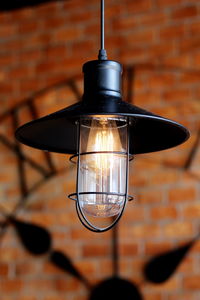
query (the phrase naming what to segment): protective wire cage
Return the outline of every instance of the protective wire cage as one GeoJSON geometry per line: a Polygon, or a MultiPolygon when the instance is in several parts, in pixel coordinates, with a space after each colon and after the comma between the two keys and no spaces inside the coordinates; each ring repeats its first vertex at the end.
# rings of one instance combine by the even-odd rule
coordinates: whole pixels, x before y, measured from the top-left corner
{"type": "Polygon", "coordinates": [[[77,169],[76,192],[68,195],[69,198],[76,201],[76,208],[77,214],[82,224],[88,229],[94,232],[103,232],[112,228],[120,219],[124,211],[127,201],[134,199],[128,193],[129,160],[133,160],[133,156],[129,154],[129,118],[110,117],[81,118],[77,123],[78,147],[78,153],[70,158],[70,161],[77,164],[77,169]],[[88,220],[88,216],[101,218],[108,217],[112,217],[112,222],[109,226],[103,227],[98,227],[88,220]]]}

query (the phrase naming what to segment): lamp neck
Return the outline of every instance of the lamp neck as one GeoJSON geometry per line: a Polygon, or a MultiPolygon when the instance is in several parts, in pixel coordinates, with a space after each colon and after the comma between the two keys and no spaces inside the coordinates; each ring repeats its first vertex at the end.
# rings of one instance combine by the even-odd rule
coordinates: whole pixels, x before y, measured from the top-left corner
{"type": "Polygon", "coordinates": [[[121,99],[122,95],[121,94],[121,88],[122,66],[118,62],[107,60],[95,60],[87,62],[83,65],[84,81],[84,91],[83,100],[86,102],[94,101],[94,100],[102,98],[102,96],[112,96],[112,98],[121,99]]]}

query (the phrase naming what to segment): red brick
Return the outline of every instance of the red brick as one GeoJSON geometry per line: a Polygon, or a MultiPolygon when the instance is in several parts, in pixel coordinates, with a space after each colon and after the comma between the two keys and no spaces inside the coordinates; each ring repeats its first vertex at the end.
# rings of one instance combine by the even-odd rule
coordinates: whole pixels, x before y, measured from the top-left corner
{"type": "Polygon", "coordinates": [[[145,12],[150,10],[152,6],[152,1],[150,0],[135,0],[134,2],[130,0],[126,0],[127,4],[128,5],[127,10],[130,14],[135,13],[140,13],[145,12]]]}
{"type": "Polygon", "coordinates": [[[15,261],[19,259],[20,259],[20,258],[22,254],[19,248],[15,248],[10,246],[8,247],[1,247],[0,249],[0,253],[1,263],[5,263],[3,262],[9,263],[11,261],[15,261]]]}
{"type": "Polygon", "coordinates": [[[170,73],[160,73],[156,74],[156,73],[151,75],[147,81],[148,86],[153,89],[157,89],[161,88],[161,89],[170,87],[174,86],[176,81],[173,73],[169,72],[170,73]]]}
{"type": "Polygon", "coordinates": [[[160,103],[162,98],[161,91],[158,90],[160,89],[155,89],[154,91],[153,89],[151,90],[139,93],[135,95],[134,102],[139,106],[143,106],[145,102],[146,105],[153,105],[151,104],[158,105],[160,103]]]}
{"type": "MultiPolygon", "coordinates": [[[[26,288],[29,292],[29,294],[33,294],[36,290],[40,290],[38,291],[43,292],[48,293],[46,292],[52,289],[52,280],[50,279],[39,278],[37,274],[32,280],[27,280],[26,283],[26,288]]],[[[56,284],[56,282],[53,283],[56,284]]]]}
{"type": "Polygon", "coordinates": [[[72,46],[72,51],[75,57],[76,55],[81,56],[79,55],[83,56],[84,59],[86,54],[87,56],[88,50],[89,48],[92,51],[93,48],[95,51],[95,46],[93,42],[94,41],[87,40],[85,41],[77,42],[75,41],[72,46]],[[80,52],[80,47],[81,49],[81,55],[80,52]]]}
{"type": "Polygon", "coordinates": [[[173,70],[179,69],[188,67],[189,68],[191,64],[191,58],[189,54],[185,53],[183,54],[176,55],[172,57],[171,56],[163,59],[163,68],[167,68],[165,69],[173,72],[173,70]]]}
{"type": "MultiPolygon", "coordinates": [[[[165,282],[160,284],[155,284],[151,285],[151,290],[152,288],[154,292],[162,291],[163,294],[164,291],[168,292],[170,291],[174,293],[174,292],[180,288],[180,281],[175,277],[173,277],[171,278],[165,282]]],[[[148,285],[147,286],[148,288],[148,285]]]]}
{"type": "Polygon", "coordinates": [[[41,59],[43,58],[44,54],[44,52],[40,50],[36,49],[38,50],[34,49],[34,50],[31,49],[26,51],[21,51],[19,54],[19,59],[25,64],[30,62],[34,62],[35,63],[41,59]]]}
{"type": "Polygon", "coordinates": [[[35,20],[32,21],[24,23],[26,24],[23,23],[19,24],[19,29],[18,27],[19,34],[30,34],[36,32],[37,30],[41,30],[40,29],[38,22],[35,20]]]}
{"type": "Polygon", "coordinates": [[[145,205],[145,204],[160,203],[161,203],[163,198],[163,194],[161,190],[162,189],[158,189],[154,190],[154,189],[152,190],[142,191],[138,194],[137,198],[139,202],[145,205]]]}
{"type": "Polygon", "coordinates": [[[68,54],[68,50],[66,46],[64,45],[55,45],[55,46],[47,48],[45,51],[45,57],[46,57],[51,60],[51,59],[60,60],[58,59],[63,59],[63,57],[64,57],[68,54]]]}
{"type": "Polygon", "coordinates": [[[110,274],[111,269],[112,271],[113,264],[111,260],[109,259],[111,258],[103,258],[102,260],[101,258],[101,263],[99,265],[99,272],[102,274],[110,274]]]}
{"type": "Polygon", "coordinates": [[[145,218],[145,211],[144,207],[134,205],[137,204],[137,195],[136,198],[133,192],[133,197],[135,197],[135,199],[128,203],[127,208],[124,213],[123,217],[121,221],[123,223],[134,223],[139,221],[143,221],[145,218]]]}
{"type": "Polygon", "coordinates": [[[118,51],[120,51],[120,59],[123,63],[124,65],[125,63],[128,64],[138,62],[146,60],[147,56],[146,50],[142,47],[137,45],[131,48],[125,49],[127,48],[122,48],[118,51]]]}
{"type": "Polygon", "coordinates": [[[69,277],[67,280],[67,278],[65,279],[59,279],[55,280],[55,284],[57,291],[61,292],[74,291],[80,288],[81,283],[78,280],[72,279],[69,280],[69,277]]]}
{"type": "MultiPolygon", "coordinates": [[[[71,236],[73,240],[87,240],[87,239],[89,240],[93,238],[94,234],[94,233],[91,232],[86,230],[83,228],[79,226],[77,228],[73,228],[71,231],[71,236]]],[[[110,239],[111,232],[108,231],[108,232],[103,233],[102,236],[103,239],[110,239]]]]}
{"type": "Polygon", "coordinates": [[[179,173],[174,170],[168,170],[166,169],[161,171],[161,170],[157,172],[153,175],[152,174],[150,184],[153,185],[167,185],[171,184],[175,182],[179,179],[179,173]]]}
{"type": "Polygon", "coordinates": [[[39,21],[42,21],[42,25],[44,28],[45,29],[52,30],[50,29],[55,29],[61,27],[63,26],[61,25],[66,25],[66,20],[64,16],[60,15],[56,16],[57,15],[53,15],[46,18],[45,18],[39,21]]]}
{"type": "Polygon", "coordinates": [[[165,225],[163,229],[164,235],[167,237],[175,237],[173,238],[187,237],[189,236],[190,238],[193,234],[193,227],[191,223],[185,222],[177,222],[179,221],[175,222],[165,225]]]}
{"type": "Polygon", "coordinates": [[[195,266],[195,262],[193,258],[188,256],[186,256],[182,262],[178,269],[178,273],[179,272],[186,274],[193,273],[194,271],[195,266]]]}
{"type": "Polygon", "coordinates": [[[55,266],[55,265],[50,262],[46,262],[43,266],[43,272],[46,274],[50,274],[55,276],[57,274],[62,274],[63,271],[59,268],[55,266]]]}
{"type": "Polygon", "coordinates": [[[184,278],[184,283],[183,281],[184,286],[186,289],[195,290],[199,290],[200,284],[200,275],[198,274],[194,275],[191,275],[184,278]]]}
{"type": "Polygon", "coordinates": [[[175,6],[181,3],[183,1],[181,0],[156,0],[157,5],[159,6],[166,7],[175,5],[175,6]]]}
{"type": "MultiPolygon", "coordinates": [[[[115,52],[113,50],[116,48],[118,48],[120,44],[121,45],[123,43],[125,43],[125,39],[123,38],[119,35],[117,36],[110,36],[107,42],[106,43],[106,44],[109,50],[111,47],[111,51],[115,52]]],[[[109,54],[112,55],[112,53],[109,54]]]]}
{"type": "Polygon", "coordinates": [[[176,119],[178,122],[178,117],[180,114],[180,112],[173,108],[175,107],[171,105],[166,103],[164,107],[161,103],[160,107],[159,105],[152,106],[152,109],[155,114],[168,118],[174,120],[176,119]]]}
{"type": "Polygon", "coordinates": [[[184,207],[183,212],[184,217],[194,219],[192,218],[198,217],[196,218],[200,217],[200,204],[193,204],[195,205],[190,205],[186,207],[184,207]]]}
{"type": "Polygon", "coordinates": [[[6,54],[1,54],[0,59],[0,65],[1,67],[5,67],[9,65],[12,65],[15,61],[14,56],[13,58],[12,54],[8,53],[9,54],[4,53],[6,54]]]}
{"type": "Polygon", "coordinates": [[[86,24],[86,25],[84,29],[83,28],[84,32],[83,30],[84,35],[94,37],[95,40],[97,40],[97,35],[99,31],[99,23],[95,22],[96,23],[86,24]]]}
{"type": "Polygon", "coordinates": [[[44,300],[60,300],[60,296],[55,296],[57,295],[53,296],[46,296],[46,294],[44,300]]]}
{"type": "Polygon", "coordinates": [[[12,78],[18,79],[30,77],[33,73],[33,69],[31,67],[25,66],[21,67],[23,66],[18,66],[14,68],[9,72],[9,78],[14,79],[12,78]]]}
{"type": "Polygon", "coordinates": [[[124,31],[132,29],[134,29],[137,23],[135,19],[132,15],[128,16],[127,16],[123,18],[121,18],[114,20],[113,24],[113,28],[118,31],[124,31]]]}
{"type": "Polygon", "coordinates": [[[195,292],[194,295],[191,292],[187,293],[185,291],[184,289],[184,291],[176,293],[172,293],[174,294],[169,296],[169,300],[180,300],[178,299],[183,300],[196,300],[195,297],[195,292]]]}
{"type": "Polygon", "coordinates": [[[87,10],[80,10],[82,11],[77,11],[70,15],[69,18],[69,22],[73,22],[71,23],[76,24],[82,23],[81,24],[84,22],[87,22],[88,20],[92,20],[92,18],[94,15],[91,11],[87,10]]]}
{"type": "Polygon", "coordinates": [[[161,24],[165,23],[167,20],[167,16],[165,12],[164,12],[158,11],[160,12],[156,12],[150,13],[150,12],[147,14],[140,16],[139,21],[139,25],[152,26],[159,26],[161,24]]]}
{"type": "Polygon", "coordinates": [[[180,42],[178,47],[179,47],[181,53],[185,53],[189,51],[191,51],[191,49],[198,49],[200,45],[200,39],[195,36],[193,37],[185,38],[182,40],[180,42]]]}
{"type": "Polygon", "coordinates": [[[81,274],[85,274],[86,277],[91,276],[95,276],[97,270],[96,269],[96,263],[92,261],[91,262],[89,258],[88,262],[86,259],[83,261],[76,262],[76,267],[83,273],[81,274]]]}
{"type": "Polygon", "coordinates": [[[32,222],[41,226],[52,226],[58,223],[58,216],[54,214],[51,214],[43,212],[39,211],[41,212],[34,212],[31,216],[31,222],[32,222]]]}
{"type": "Polygon", "coordinates": [[[26,8],[17,10],[12,10],[14,11],[10,12],[10,18],[14,20],[16,21],[14,22],[21,23],[23,21],[28,21],[33,18],[35,17],[35,11],[29,7],[26,8]]]}
{"type": "Polygon", "coordinates": [[[200,73],[198,72],[186,72],[188,73],[184,73],[182,74],[180,79],[183,84],[198,83],[200,78],[200,73]]]}
{"type": "Polygon", "coordinates": [[[134,243],[124,243],[120,245],[120,255],[129,256],[135,255],[138,254],[138,244],[134,243]]]}
{"type": "Polygon", "coordinates": [[[63,7],[64,10],[69,11],[72,13],[75,11],[77,11],[77,9],[80,9],[80,1],[75,1],[77,2],[64,2],[63,7]]]}
{"type": "Polygon", "coordinates": [[[200,253],[200,242],[198,238],[198,234],[195,239],[194,237],[194,242],[193,246],[191,250],[192,253],[200,253]]]}
{"type": "Polygon", "coordinates": [[[200,65],[200,54],[199,53],[195,53],[197,54],[194,54],[193,58],[193,62],[196,67],[199,67],[200,65]]]}
{"type": "Polygon", "coordinates": [[[190,91],[187,89],[183,88],[181,89],[177,89],[169,91],[163,93],[163,99],[169,102],[178,102],[176,101],[181,102],[179,101],[183,102],[185,100],[189,100],[191,97],[190,91]]]}
{"type": "Polygon", "coordinates": [[[130,47],[132,45],[130,44],[135,45],[139,44],[139,45],[152,43],[154,39],[154,36],[153,31],[148,29],[149,30],[142,30],[138,32],[131,32],[124,37],[123,43],[124,43],[130,47]]]}
{"type": "MultiPolygon", "coordinates": [[[[130,233],[133,238],[152,238],[159,237],[161,232],[160,229],[159,225],[155,224],[145,224],[141,225],[136,225],[131,228],[130,229],[130,233]]],[[[124,227],[124,231],[126,230],[124,227]]]]}
{"type": "Polygon", "coordinates": [[[183,38],[186,31],[185,25],[183,24],[179,25],[172,25],[164,28],[160,30],[160,32],[159,36],[161,40],[169,39],[169,40],[173,39],[177,39],[176,40],[180,38],[181,39],[183,38]]]}
{"type": "Polygon", "coordinates": [[[175,19],[182,19],[186,18],[195,17],[197,15],[198,11],[196,6],[192,5],[188,5],[188,6],[183,7],[176,10],[172,13],[172,18],[175,19]]]}
{"type": "MultiPolygon", "coordinates": [[[[123,8],[123,3],[117,3],[113,2],[113,3],[110,4],[112,5],[106,5],[105,8],[105,13],[107,19],[108,17],[107,21],[108,19],[110,20],[116,17],[117,14],[118,16],[121,12],[123,8]]],[[[97,13],[98,15],[98,10],[97,13]]],[[[95,3],[95,0],[94,1],[95,3]]]]}
{"type": "Polygon", "coordinates": [[[5,277],[8,275],[9,269],[9,265],[5,263],[0,263],[0,276],[5,277]]]}
{"type": "Polygon", "coordinates": [[[151,292],[148,291],[144,293],[145,300],[162,300],[162,293],[159,293],[151,292]]]}
{"type": "Polygon", "coordinates": [[[172,243],[164,241],[165,242],[147,242],[145,246],[145,253],[148,255],[155,255],[161,253],[163,253],[171,249],[172,247],[172,243]]]}
{"type": "Polygon", "coordinates": [[[176,187],[178,188],[174,188],[169,191],[169,201],[174,202],[180,202],[191,201],[195,199],[196,195],[196,191],[194,187],[176,187]]]}
{"type": "Polygon", "coordinates": [[[152,219],[158,220],[161,219],[161,220],[166,219],[175,219],[177,216],[177,212],[176,208],[172,206],[167,206],[169,207],[156,207],[151,209],[151,213],[150,214],[152,219]]]}
{"type": "Polygon", "coordinates": [[[172,55],[174,53],[175,47],[171,42],[167,42],[169,43],[161,43],[153,45],[151,45],[148,49],[148,55],[150,58],[150,59],[154,58],[157,59],[161,57],[165,57],[167,55],[172,55]]]}
{"type": "Polygon", "coordinates": [[[200,32],[200,22],[199,21],[195,21],[195,22],[190,24],[189,26],[189,30],[188,28],[190,34],[194,37],[196,34],[198,36],[200,32]]]}
{"type": "Polygon", "coordinates": [[[15,87],[12,85],[14,84],[12,84],[8,82],[9,83],[3,82],[5,83],[0,83],[0,89],[2,94],[6,93],[11,94],[13,91],[14,93],[15,87]]]}
{"type": "MultiPolygon", "coordinates": [[[[76,298],[76,295],[73,300],[85,300],[85,296],[81,296],[79,294],[76,298]]],[[[59,300],[58,298],[57,300],[59,300]]]]}
{"type": "MultiPolygon", "coordinates": [[[[63,74],[49,74],[49,75],[46,81],[46,85],[49,86],[54,86],[58,85],[65,80],[65,75],[63,74]]],[[[49,107],[49,109],[52,109],[53,112],[53,109],[52,108],[53,107],[49,107]]]]}
{"type": "Polygon", "coordinates": [[[142,173],[138,174],[138,176],[130,176],[129,183],[129,184],[134,186],[136,187],[140,187],[148,185],[148,181],[149,181],[146,175],[146,173],[144,173],[140,172],[142,173]]]}
{"type": "Polygon", "coordinates": [[[66,42],[64,43],[71,41],[73,41],[79,38],[80,38],[82,31],[80,29],[73,27],[75,28],[65,28],[58,30],[57,31],[54,38],[56,42],[66,42]]]}
{"type": "Polygon", "coordinates": [[[53,13],[57,12],[58,14],[59,10],[59,6],[54,3],[45,3],[40,5],[39,5],[35,8],[35,12],[38,17],[41,18],[47,17],[53,13]]]}
{"type": "Polygon", "coordinates": [[[17,30],[16,26],[13,24],[8,24],[6,25],[1,25],[0,30],[0,35],[1,39],[5,38],[9,38],[14,37],[15,33],[16,35],[17,30]]]}
{"type": "MultiPolygon", "coordinates": [[[[38,299],[34,296],[26,295],[26,293],[22,294],[21,292],[20,295],[21,296],[16,296],[15,299],[18,300],[36,300],[38,299]]],[[[1,300],[13,300],[13,296],[12,293],[9,297],[8,293],[4,298],[4,294],[2,297],[1,295],[1,300]]]]}
{"type": "Polygon", "coordinates": [[[39,63],[36,67],[36,72],[43,74],[50,72],[52,73],[56,70],[57,72],[57,68],[61,67],[56,65],[58,64],[53,61],[46,61],[44,62],[39,63]]]}
{"type": "Polygon", "coordinates": [[[22,295],[18,298],[17,296],[16,300],[37,300],[37,298],[33,296],[23,295],[22,295]]]}
{"type": "MultiPolygon", "coordinates": [[[[57,224],[64,227],[66,226],[70,226],[72,224],[77,224],[78,226],[79,222],[79,219],[78,221],[77,215],[75,211],[75,209],[73,212],[69,212],[65,211],[61,212],[58,212],[57,217],[59,221],[58,220],[57,224]]],[[[66,204],[67,206],[67,203],[66,204]]]]}
{"type": "Polygon", "coordinates": [[[12,280],[11,279],[4,281],[2,280],[0,284],[1,290],[1,292],[9,293],[14,292],[20,292],[22,290],[23,286],[23,282],[19,279],[14,279],[12,280]]]}
{"type": "Polygon", "coordinates": [[[83,256],[86,257],[99,257],[109,255],[111,250],[110,249],[107,245],[97,244],[98,245],[88,244],[83,246],[83,256]]]}

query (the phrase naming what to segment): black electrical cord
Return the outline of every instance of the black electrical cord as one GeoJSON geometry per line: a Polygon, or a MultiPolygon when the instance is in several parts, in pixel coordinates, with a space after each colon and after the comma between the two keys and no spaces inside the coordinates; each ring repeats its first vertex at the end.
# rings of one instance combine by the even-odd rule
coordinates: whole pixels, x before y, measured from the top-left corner
{"type": "Polygon", "coordinates": [[[105,25],[105,5],[104,0],[101,0],[101,49],[104,49],[104,45],[105,31],[104,27],[105,25]]]}
{"type": "Polygon", "coordinates": [[[101,19],[100,17],[101,21],[101,49],[99,51],[98,59],[101,60],[107,60],[107,54],[105,48],[104,42],[105,38],[105,27],[104,29],[105,25],[105,5],[104,0],[101,0],[101,19]]]}

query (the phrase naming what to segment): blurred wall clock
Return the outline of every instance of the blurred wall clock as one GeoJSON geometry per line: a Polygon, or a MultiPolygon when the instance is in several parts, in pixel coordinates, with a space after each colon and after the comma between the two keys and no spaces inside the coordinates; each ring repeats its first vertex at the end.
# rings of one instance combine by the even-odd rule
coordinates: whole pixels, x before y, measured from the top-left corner
{"type": "MultiPolygon", "coordinates": [[[[30,151],[25,147],[18,144],[14,138],[13,133],[18,126],[27,121],[38,117],[47,112],[55,109],[51,103],[56,103],[58,109],[66,105],[66,97],[68,101],[67,105],[80,100],[82,80],[78,77],[73,78],[62,82],[54,86],[45,89],[36,93],[27,99],[23,100],[17,107],[13,107],[8,111],[0,113],[0,144],[4,147],[5,155],[10,155],[16,158],[16,167],[18,171],[19,194],[17,199],[12,200],[12,193],[6,193],[11,197],[10,201],[1,201],[0,205],[1,223],[0,222],[2,238],[6,231],[7,226],[11,224],[15,227],[22,243],[27,250],[35,255],[40,255],[49,251],[49,260],[54,264],[79,280],[87,287],[90,292],[90,300],[94,300],[103,299],[100,297],[106,289],[109,300],[111,295],[115,295],[115,299],[121,299],[120,293],[116,286],[122,291],[125,289],[129,292],[124,300],[129,300],[129,294],[136,300],[142,299],[140,287],[120,277],[118,263],[119,259],[118,248],[118,236],[117,227],[113,231],[113,250],[112,254],[113,266],[113,275],[96,286],[92,288],[88,281],[74,265],[70,259],[61,252],[53,249],[50,233],[43,227],[23,221],[18,218],[18,213],[26,206],[26,202],[31,194],[37,193],[37,188],[43,184],[54,176],[58,176],[60,172],[67,171],[67,169],[62,169],[59,161],[51,154],[35,150],[30,151]],[[36,238],[29,244],[27,237],[31,235],[40,235],[44,243],[40,244],[41,247],[37,247],[36,238]],[[35,173],[34,184],[32,179],[29,178],[28,173],[29,168],[35,169],[35,173]],[[59,98],[59,102],[54,100],[59,98]]],[[[181,247],[173,250],[155,258],[147,264],[144,273],[146,280],[156,283],[161,283],[169,279],[174,273],[177,267],[196,241],[198,237],[181,247]],[[168,272],[162,276],[158,275],[161,265],[166,262],[169,267],[168,272]]],[[[154,73],[157,67],[152,65],[147,64],[142,66],[127,66],[124,71],[124,82],[123,82],[125,98],[130,102],[137,101],[137,96],[134,89],[137,78],[137,71],[140,67],[154,73]]],[[[198,157],[200,146],[200,130],[196,129],[195,138],[193,143],[185,155],[184,163],[172,166],[168,161],[166,155],[164,160],[157,162],[168,167],[176,167],[183,171],[189,173],[193,171],[194,162],[198,157]]],[[[196,172],[194,180],[200,178],[196,172]]],[[[168,72],[174,72],[174,70],[169,68],[168,72]]],[[[180,69],[178,72],[186,71],[180,69]]],[[[1,186],[5,185],[4,181],[1,186]]],[[[5,159],[5,167],[7,162],[5,159]]]]}

